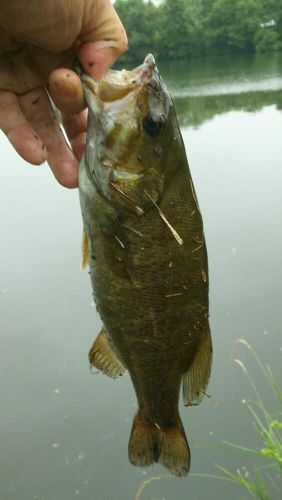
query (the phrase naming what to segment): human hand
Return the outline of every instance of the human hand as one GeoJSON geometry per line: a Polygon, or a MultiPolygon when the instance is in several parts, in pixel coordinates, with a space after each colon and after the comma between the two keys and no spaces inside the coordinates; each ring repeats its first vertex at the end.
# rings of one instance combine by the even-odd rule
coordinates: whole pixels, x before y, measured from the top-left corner
{"type": "Polygon", "coordinates": [[[1,0],[0,7],[0,127],[6,135],[17,152],[27,161],[33,164],[40,164],[47,160],[56,178],[63,186],[71,188],[77,187],[78,163],[85,147],[86,127],[86,116],[82,85],[79,78],[71,69],[74,57],[78,56],[85,72],[99,79],[114,62],[127,48],[127,38],[122,24],[109,0],[30,0],[25,2],[21,0],[1,0]],[[45,87],[62,113],[62,121],[72,149],[67,144],[55,115],[45,87]]]}

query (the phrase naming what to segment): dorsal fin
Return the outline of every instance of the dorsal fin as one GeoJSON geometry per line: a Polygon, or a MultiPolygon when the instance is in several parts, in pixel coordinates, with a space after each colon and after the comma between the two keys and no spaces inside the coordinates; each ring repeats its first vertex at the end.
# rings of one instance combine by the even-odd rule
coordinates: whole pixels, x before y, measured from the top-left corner
{"type": "Polygon", "coordinates": [[[82,255],[81,266],[81,270],[84,270],[89,264],[89,252],[88,237],[86,232],[84,228],[82,238],[82,255]]]}

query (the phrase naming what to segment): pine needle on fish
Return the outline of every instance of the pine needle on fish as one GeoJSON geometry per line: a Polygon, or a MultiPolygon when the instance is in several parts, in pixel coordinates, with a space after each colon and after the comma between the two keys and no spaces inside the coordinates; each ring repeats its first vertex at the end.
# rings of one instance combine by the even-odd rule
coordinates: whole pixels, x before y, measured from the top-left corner
{"type": "Polygon", "coordinates": [[[172,233],[178,244],[181,246],[183,245],[183,241],[182,239],[177,232],[169,222],[160,208],[157,204],[152,198],[146,191],[144,191],[145,193],[152,202],[157,209],[159,213],[160,216],[165,223],[168,227],[172,233]]]}

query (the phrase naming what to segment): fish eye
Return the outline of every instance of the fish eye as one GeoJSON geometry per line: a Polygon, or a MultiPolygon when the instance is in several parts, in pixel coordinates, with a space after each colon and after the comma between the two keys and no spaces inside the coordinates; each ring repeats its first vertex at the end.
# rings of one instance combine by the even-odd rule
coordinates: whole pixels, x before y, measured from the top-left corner
{"type": "Polygon", "coordinates": [[[160,132],[162,128],[164,123],[164,120],[162,116],[155,118],[154,119],[152,115],[149,115],[144,118],[142,122],[143,128],[148,134],[154,137],[156,137],[160,132]]]}

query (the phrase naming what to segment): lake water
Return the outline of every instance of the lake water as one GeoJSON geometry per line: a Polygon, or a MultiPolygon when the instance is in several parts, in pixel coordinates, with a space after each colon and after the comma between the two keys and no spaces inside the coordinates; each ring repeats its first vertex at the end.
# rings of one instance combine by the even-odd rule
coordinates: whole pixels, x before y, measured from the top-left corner
{"type": "MultiPolygon", "coordinates": [[[[127,461],[127,446],[136,400],[128,375],[117,381],[89,373],[87,353],[101,325],[92,301],[88,274],[79,272],[81,231],[81,220],[77,192],[66,190],[57,185],[47,167],[29,166],[12,151],[5,138],[1,135],[0,204],[1,251],[0,268],[0,317],[1,339],[0,367],[1,409],[0,416],[0,500],[69,500],[79,498],[85,500],[129,500],[138,498],[137,492],[142,482],[158,476],[163,478],[143,484],[142,500],[197,500],[249,498],[244,489],[227,482],[196,476],[201,473],[216,474],[215,463],[246,475],[265,463],[254,457],[225,451],[217,447],[224,440],[248,446],[260,446],[261,440],[254,431],[245,400],[255,397],[245,374],[232,360],[232,348],[237,338],[244,338],[253,346],[264,361],[270,364],[277,379],[281,373],[282,242],[281,229],[282,201],[282,54],[253,57],[206,59],[161,65],[162,73],[174,97],[191,168],[204,219],[210,266],[211,323],[214,347],[214,363],[209,389],[213,399],[206,398],[199,407],[185,409],[179,402],[192,453],[191,475],[183,480],[170,476],[159,465],[146,469],[133,468],[127,461]]],[[[274,412],[278,409],[250,353],[244,346],[238,346],[235,355],[243,361],[254,378],[269,409],[274,412]]],[[[272,483],[270,499],[281,498],[272,483]]],[[[275,471],[269,469],[272,480],[278,484],[275,471]]]]}

